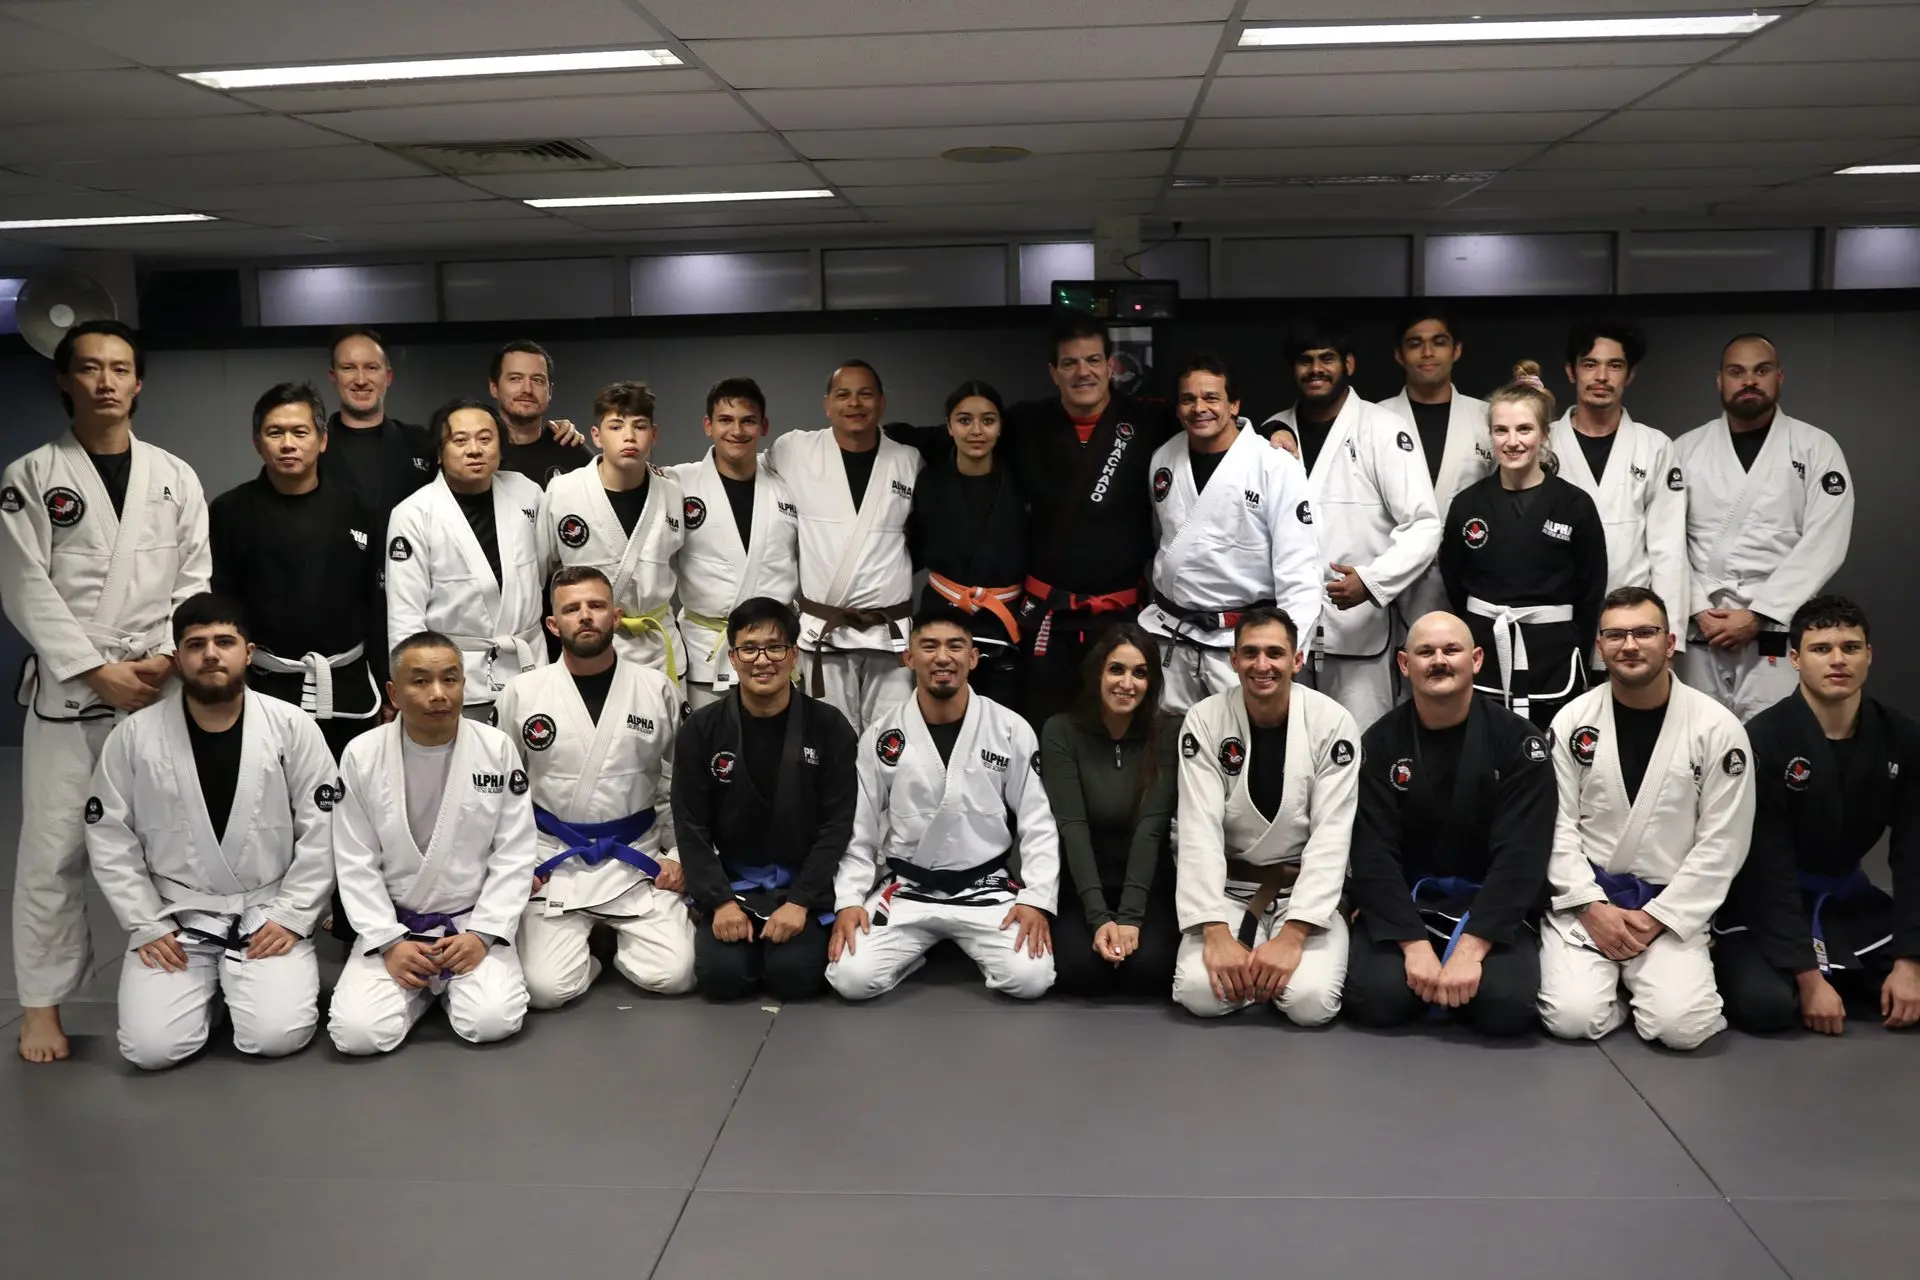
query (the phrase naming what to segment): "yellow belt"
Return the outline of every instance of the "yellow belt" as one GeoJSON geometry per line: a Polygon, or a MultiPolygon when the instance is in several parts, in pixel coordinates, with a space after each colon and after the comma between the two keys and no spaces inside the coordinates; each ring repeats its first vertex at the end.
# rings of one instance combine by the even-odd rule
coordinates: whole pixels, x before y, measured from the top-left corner
{"type": "Polygon", "coordinates": [[[668,677],[677,684],[681,679],[676,649],[672,637],[673,633],[668,624],[670,616],[667,606],[663,603],[641,614],[621,617],[619,626],[630,636],[638,637],[650,631],[659,633],[665,649],[668,677]]]}

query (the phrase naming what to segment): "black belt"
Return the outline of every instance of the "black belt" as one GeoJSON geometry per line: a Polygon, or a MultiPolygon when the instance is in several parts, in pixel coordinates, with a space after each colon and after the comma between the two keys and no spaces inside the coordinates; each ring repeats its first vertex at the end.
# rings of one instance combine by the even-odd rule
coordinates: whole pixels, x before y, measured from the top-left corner
{"type": "Polygon", "coordinates": [[[942,894],[950,895],[970,887],[994,873],[1004,869],[1009,864],[1011,849],[981,864],[963,869],[931,869],[893,858],[888,858],[888,866],[892,874],[919,888],[942,894]]]}
{"type": "Polygon", "coordinates": [[[1257,608],[1272,607],[1277,603],[1272,599],[1262,599],[1238,606],[1231,610],[1213,611],[1197,610],[1177,603],[1154,590],[1151,594],[1152,602],[1163,611],[1175,617],[1179,624],[1176,634],[1192,629],[1214,631],[1236,629],[1244,614],[1257,608]]]}

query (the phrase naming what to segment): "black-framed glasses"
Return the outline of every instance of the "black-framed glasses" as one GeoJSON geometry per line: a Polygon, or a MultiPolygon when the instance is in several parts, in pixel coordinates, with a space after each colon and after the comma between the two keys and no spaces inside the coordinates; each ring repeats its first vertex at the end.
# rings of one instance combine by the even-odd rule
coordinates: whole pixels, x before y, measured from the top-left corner
{"type": "Polygon", "coordinates": [[[734,647],[730,652],[744,662],[751,663],[757,661],[763,656],[776,664],[784,661],[793,653],[794,646],[786,643],[762,644],[750,643],[734,647]]]}
{"type": "Polygon", "coordinates": [[[1648,643],[1666,634],[1667,628],[1662,626],[1646,625],[1632,628],[1601,628],[1598,633],[1600,640],[1608,644],[1617,645],[1624,643],[1629,637],[1640,643],[1648,643]]]}

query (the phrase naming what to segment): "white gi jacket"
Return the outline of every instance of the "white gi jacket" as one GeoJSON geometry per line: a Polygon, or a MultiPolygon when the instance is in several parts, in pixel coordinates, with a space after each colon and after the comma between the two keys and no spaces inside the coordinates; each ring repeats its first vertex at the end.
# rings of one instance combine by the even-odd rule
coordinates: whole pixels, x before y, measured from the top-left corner
{"type": "MultiPolygon", "coordinates": [[[[1318,637],[1302,630],[1302,649],[1312,640],[1326,655],[1368,657],[1385,654],[1391,643],[1389,607],[1420,579],[1435,559],[1441,536],[1441,516],[1413,428],[1350,391],[1309,473],[1309,495],[1324,561],[1352,565],[1373,599],[1346,610],[1323,606],[1318,637]]],[[[1295,409],[1270,416],[1260,431],[1268,438],[1281,424],[1297,432],[1295,409]]],[[[1332,570],[1322,567],[1323,583],[1332,570]]]]}
{"type": "Polygon", "coordinates": [[[765,596],[791,605],[799,589],[798,546],[798,509],[784,481],[761,461],[755,476],[750,546],[743,548],[723,482],[710,450],[701,461],[667,467],[682,487],[685,537],[677,556],[681,630],[689,645],[688,678],[701,684],[732,685],[734,676],[725,656],[725,626],[716,629],[709,620],[722,620],[743,600],[765,596]]]}
{"type": "MultiPolygon", "coordinates": [[[[674,842],[670,798],[673,745],[682,704],[672,682],[654,667],[620,658],[598,723],[591,720],[573,677],[562,662],[511,679],[494,707],[499,726],[513,738],[530,779],[532,803],[567,824],[612,822],[650,808],[655,810],[654,826],[630,845],[656,859],[670,853],[674,842]]],[[[550,913],[603,906],[649,880],[640,870],[610,857],[595,868],[574,857],[556,867],[542,894],[550,913]]],[[[566,847],[552,835],[538,835],[541,863],[566,847]]]]}
{"type": "Polygon", "coordinates": [[[651,617],[654,628],[635,634],[622,627],[615,634],[622,657],[635,661],[648,660],[665,670],[661,646],[670,643],[676,670],[684,672],[683,644],[670,612],[677,580],[672,561],[682,544],[682,495],[677,480],[659,466],[651,466],[645,503],[632,535],[628,535],[610,501],[597,462],[554,476],[541,495],[536,526],[543,583],[561,566],[586,565],[599,569],[610,580],[612,600],[628,618],[651,617]]]}
{"type": "Polygon", "coordinates": [[[464,657],[466,706],[491,704],[510,676],[546,663],[543,623],[546,608],[541,555],[535,526],[543,494],[538,486],[518,473],[499,471],[491,481],[502,574],[498,582],[472,528],[442,475],[401,502],[389,518],[385,574],[389,647],[426,628],[454,639],[464,657]]]}
{"type": "Polygon", "coordinates": [[[949,760],[945,764],[920,712],[917,693],[887,712],[861,735],[856,764],[859,788],[852,839],[834,878],[835,910],[862,905],[877,883],[883,859],[896,858],[930,870],[958,871],[988,863],[1016,841],[1008,819],[1017,827],[1021,888],[1014,902],[1052,913],[1057,901],[1060,859],[1056,825],[1038,771],[1037,737],[1023,718],[971,689],[967,710],[949,760]]]}
{"type": "Polygon", "coordinates": [[[1322,929],[1332,924],[1344,884],[1358,792],[1360,736],[1351,713],[1331,698],[1295,683],[1290,696],[1283,798],[1272,823],[1254,805],[1248,787],[1252,739],[1243,691],[1235,688],[1202,699],[1186,714],[1181,732],[1176,833],[1176,912],[1183,932],[1210,923],[1232,923],[1258,886],[1228,879],[1229,858],[1262,866],[1295,862],[1300,871],[1290,890],[1282,887],[1275,901],[1284,922],[1296,919],[1322,929]]]}
{"type": "Polygon", "coordinates": [[[460,928],[512,942],[531,891],[537,852],[528,780],[510,738],[495,728],[466,719],[458,726],[443,797],[428,847],[422,851],[414,842],[408,823],[400,719],[352,739],[339,762],[343,796],[335,799],[332,839],[339,893],[364,951],[381,950],[410,931],[396,919],[395,905],[417,912],[461,915],[460,928]]]}
{"type": "Polygon", "coordinates": [[[1747,608],[1784,628],[1800,605],[1819,593],[1845,560],[1851,533],[1855,500],[1851,475],[1840,447],[1830,434],[1779,410],[1750,472],[1740,466],[1724,416],[1686,433],[1676,445],[1687,487],[1687,533],[1692,576],[1690,615],[1711,608],[1747,608]]]}
{"type": "MultiPolygon", "coordinates": [[[[1451,389],[1447,430],[1438,477],[1433,482],[1437,510],[1443,520],[1457,494],[1496,468],[1490,447],[1489,402],[1464,395],[1455,387],[1451,389]]],[[[1407,625],[1430,612],[1452,610],[1437,564],[1432,565],[1403,596],[1400,610],[1407,625]]],[[[1420,443],[1410,398],[1405,388],[1395,396],[1378,403],[1378,407],[1400,418],[1412,431],[1416,445],[1420,443]]],[[[1416,455],[1424,459],[1424,452],[1416,448],[1416,455]]]]}
{"type": "Polygon", "coordinates": [[[318,725],[296,706],[252,691],[245,691],[239,773],[223,836],[216,841],[189,736],[184,698],[178,690],[117,724],[103,746],[85,816],[85,838],[94,876],[136,949],[188,925],[223,935],[236,916],[240,936],[250,934],[270,920],[302,938],[312,934],[327,905],[334,878],[331,836],[335,765],[318,725]]]}
{"type": "Polygon", "coordinates": [[[203,490],[193,470],[178,457],[135,438],[123,514],[116,517],[106,486],[80,442],[69,432],[14,461],[0,477],[0,605],[34,651],[19,688],[22,702],[44,720],[77,720],[114,714],[78,676],[106,663],[172,652],[171,614],[184,599],[208,589],[211,572],[207,510],[203,490]]]}
{"type": "MultiPolygon", "coordinates": [[[[1189,445],[1184,432],[1163,444],[1153,455],[1150,485],[1159,542],[1152,568],[1153,590],[1178,605],[1209,612],[1237,611],[1256,600],[1271,599],[1287,612],[1303,637],[1312,637],[1320,611],[1324,579],[1305,472],[1297,459],[1252,430],[1242,429],[1201,492],[1195,489],[1189,445]]],[[[1140,624],[1155,636],[1179,636],[1208,647],[1230,647],[1231,629],[1188,629],[1156,603],[1142,610],[1140,624]]]]}
{"type": "Polygon", "coordinates": [[[1548,877],[1552,895],[1549,922],[1567,936],[1580,927],[1571,912],[1607,896],[1594,877],[1593,865],[1667,887],[1645,910],[1684,942],[1706,928],[1747,856],[1756,801],[1751,777],[1752,755],[1747,733],[1731,712],[1675,678],[1657,743],[1633,804],[1628,804],[1619,758],[1611,684],[1603,684],[1571,701],[1554,717],[1551,736],[1558,795],[1556,830],[1548,877]]]}

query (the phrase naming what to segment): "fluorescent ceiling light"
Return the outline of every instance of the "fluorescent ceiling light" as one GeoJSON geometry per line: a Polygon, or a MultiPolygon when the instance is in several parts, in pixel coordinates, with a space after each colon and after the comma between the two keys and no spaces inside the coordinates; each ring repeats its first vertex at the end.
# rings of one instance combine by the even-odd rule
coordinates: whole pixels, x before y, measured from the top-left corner
{"type": "Polygon", "coordinates": [[[530,199],[523,202],[532,207],[550,209],[642,205],[665,205],[832,198],[835,193],[827,189],[796,189],[747,192],[690,193],[530,199]]]}
{"type": "Polygon", "coordinates": [[[1474,43],[1500,41],[1551,41],[1593,39],[1634,39],[1748,35],[1776,21],[1779,15],[1754,13],[1703,16],[1515,21],[1454,21],[1450,22],[1348,25],[1303,25],[1248,27],[1241,33],[1239,48],[1444,43],[1474,43]]]}
{"type": "Polygon", "coordinates": [[[681,66],[676,54],[660,48],[561,53],[491,56],[288,67],[181,72],[180,77],[217,90],[366,83],[388,81],[517,75],[564,72],[681,66]]]}
{"type": "Polygon", "coordinates": [[[1836,171],[1836,175],[1903,175],[1920,174],[1920,164],[1877,164],[1853,166],[1836,171]]]}
{"type": "Polygon", "coordinates": [[[40,219],[0,221],[0,230],[22,230],[96,227],[155,224],[209,222],[218,220],[208,215],[190,213],[179,214],[40,219]]]}
{"type": "Polygon", "coordinates": [[[1286,186],[1351,186],[1486,183],[1500,176],[1497,171],[1469,171],[1454,173],[1383,175],[1299,175],[1200,177],[1176,177],[1171,185],[1174,190],[1224,190],[1286,186]]]}

